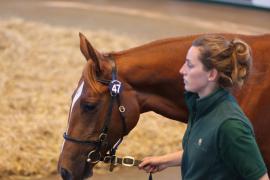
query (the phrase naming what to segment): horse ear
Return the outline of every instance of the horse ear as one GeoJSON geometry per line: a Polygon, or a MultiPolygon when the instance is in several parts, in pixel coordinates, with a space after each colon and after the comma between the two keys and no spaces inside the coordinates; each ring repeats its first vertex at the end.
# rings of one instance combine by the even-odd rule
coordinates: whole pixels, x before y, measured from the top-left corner
{"type": "Polygon", "coordinates": [[[92,46],[85,36],[81,33],[79,33],[80,41],[80,49],[82,53],[85,57],[87,61],[90,59],[95,63],[96,67],[96,69],[97,73],[101,73],[100,61],[98,57],[101,57],[101,54],[92,47],[92,46]]]}

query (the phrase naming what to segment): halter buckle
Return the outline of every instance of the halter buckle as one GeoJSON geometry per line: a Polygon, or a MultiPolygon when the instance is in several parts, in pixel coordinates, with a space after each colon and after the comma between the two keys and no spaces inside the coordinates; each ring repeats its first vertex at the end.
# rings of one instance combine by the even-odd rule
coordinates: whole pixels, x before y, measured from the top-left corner
{"type": "Polygon", "coordinates": [[[122,161],[122,165],[128,167],[134,166],[135,162],[135,158],[130,156],[126,156],[124,157],[123,157],[122,161]]]}

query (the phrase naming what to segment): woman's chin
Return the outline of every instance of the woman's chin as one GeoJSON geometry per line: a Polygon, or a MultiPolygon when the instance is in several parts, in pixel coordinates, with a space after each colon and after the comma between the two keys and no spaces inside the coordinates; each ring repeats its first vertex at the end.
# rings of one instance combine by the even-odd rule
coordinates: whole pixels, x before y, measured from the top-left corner
{"type": "Polygon", "coordinates": [[[190,89],[186,84],[184,87],[185,91],[190,91],[190,89]]]}
{"type": "Polygon", "coordinates": [[[186,91],[194,93],[197,93],[197,91],[185,85],[184,90],[185,88],[185,92],[186,91]]]}

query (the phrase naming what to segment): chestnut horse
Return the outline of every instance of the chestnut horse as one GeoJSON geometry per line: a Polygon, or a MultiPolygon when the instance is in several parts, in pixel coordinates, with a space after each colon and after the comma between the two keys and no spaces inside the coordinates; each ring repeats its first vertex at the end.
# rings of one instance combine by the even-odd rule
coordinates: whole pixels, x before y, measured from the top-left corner
{"type": "MultiPolygon", "coordinates": [[[[74,92],[69,115],[67,131],[64,135],[65,141],[64,141],[61,154],[59,158],[58,167],[63,179],[81,179],[91,176],[93,166],[100,160],[106,161],[106,152],[113,149],[115,152],[114,146],[118,146],[122,137],[128,134],[136,125],[139,119],[140,114],[145,112],[152,111],[169,118],[177,121],[186,122],[188,118],[188,112],[183,98],[184,86],[182,78],[179,74],[180,67],[184,64],[186,53],[192,42],[198,35],[174,38],[156,41],[142,46],[119,52],[115,52],[107,54],[100,53],[92,47],[87,38],[80,33],[80,48],[87,61],[77,87],[74,92]],[[109,81],[113,79],[113,83],[109,81]]],[[[227,34],[222,34],[226,37],[230,39],[237,37],[247,42],[251,47],[253,51],[253,68],[248,81],[241,90],[234,93],[240,105],[253,124],[256,136],[256,139],[268,169],[270,168],[270,92],[270,34],[254,36],[249,35],[227,34]]]]}

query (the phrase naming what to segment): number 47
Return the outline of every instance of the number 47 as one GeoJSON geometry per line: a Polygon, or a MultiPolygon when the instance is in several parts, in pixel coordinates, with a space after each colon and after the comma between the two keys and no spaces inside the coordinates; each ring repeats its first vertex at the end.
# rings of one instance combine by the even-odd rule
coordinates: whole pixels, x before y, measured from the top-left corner
{"type": "Polygon", "coordinates": [[[121,85],[119,84],[114,84],[112,88],[112,91],[117,94],[119,94],[121,85]]]}

